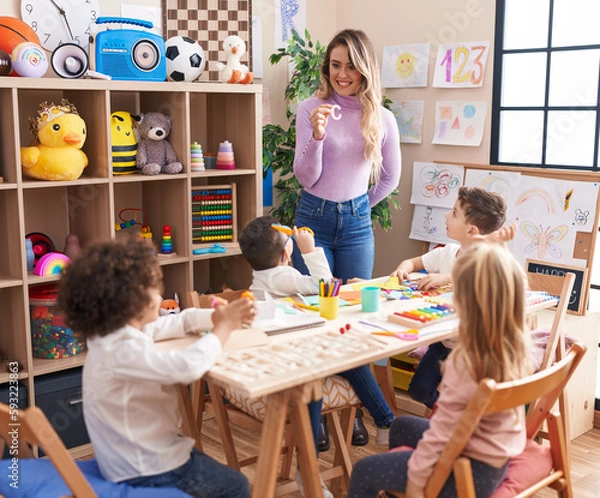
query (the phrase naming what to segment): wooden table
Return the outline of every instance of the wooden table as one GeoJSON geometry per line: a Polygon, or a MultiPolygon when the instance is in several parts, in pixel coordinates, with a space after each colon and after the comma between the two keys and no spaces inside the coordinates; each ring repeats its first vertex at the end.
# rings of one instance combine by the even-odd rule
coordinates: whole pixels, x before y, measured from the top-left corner
{"type": "MultiPolygon", "coordinates": [[[[226,352],[215,367],[205,377],[216,385],[229,388],[249,398],[267,395],[267,409],[260,441],[260,450],[252,496],[256,498],[274,497],[286,422],[289,416],[294,440],[298,446],[299,464],[306,496],[312,498],[322,497],[314,440],[306,404],[321,397],[320,382],[325,377],[412,350],[419,347],[454,336],[458,320],[454,319],[422,328],[416,340],[405,340],[394,337],[370,335],[377,329],[358,322],[365,321],[382,326],[394,331],[402,331],[408,328],[387,322],[387,315],[406,307],[415,307],[407,301],[389,301],[381,299],[379,312],[363,313],[359,305],[340,308],[338,318],[321,327],[283,334],[269,337],[267,346],[226,352]],[[347,323],[352,325],[347,340],[366,341],[371,345],[365,349],[302,368],[289,368],[260,377],[244,375],[244,366],[232,371],[232,366],[241,366],[244,361],[273,362],[275,353],[288,354],[298,349],[298,341],[309,341],[316,342],[337,336],[347,323]],[[262,355],[261,361],[255,358],[262,355]]],[[[255,368],[248,364],[247,372],[254,372],[255,368]]]]}

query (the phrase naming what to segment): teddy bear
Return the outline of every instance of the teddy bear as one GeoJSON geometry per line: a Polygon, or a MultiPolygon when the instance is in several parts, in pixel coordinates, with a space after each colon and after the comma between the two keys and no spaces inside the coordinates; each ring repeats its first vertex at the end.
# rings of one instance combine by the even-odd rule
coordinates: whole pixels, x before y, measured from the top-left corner
{"type": "Polygon", "coordinates": [[[156,175],[161,173],[174,174],[181,172],[183,168],[182,164],[178,160],[176,154],[172,146],[167,140],[171,130],[172,122],[170,117],[161,113],[155,112],[148,113],[132,116],[135,122],[135,129],[138,135],[138,145],[136,163],[139,172],[146,175],[156,175]]]}
{"type": "Polygon", "coordinates": [[[225,83],[236,83],[247,84],[252,83],[254,76],[247,66],[241,63],[241,58],[246,52],[246,45],[242,38],[236,35],[231,35],[224,40],[222,48],[228,57],[227,63],[225,64],[218,62],[216,66],[219,72],[221,81],[225,83]]]}

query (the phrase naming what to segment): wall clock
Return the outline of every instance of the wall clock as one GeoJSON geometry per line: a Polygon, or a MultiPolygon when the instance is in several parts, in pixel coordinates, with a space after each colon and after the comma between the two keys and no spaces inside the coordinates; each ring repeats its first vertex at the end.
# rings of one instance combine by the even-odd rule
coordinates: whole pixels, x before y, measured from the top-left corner
{"type": "Polygon", "coordinates": [[[65,43],[74,43],[83,48],[88,47],[90,34],[90,26],[99,17],[99,0],[21,0],[21,17],[37,34],[43,47],[47,50],[52,52],[59,46],[65,43]]]}

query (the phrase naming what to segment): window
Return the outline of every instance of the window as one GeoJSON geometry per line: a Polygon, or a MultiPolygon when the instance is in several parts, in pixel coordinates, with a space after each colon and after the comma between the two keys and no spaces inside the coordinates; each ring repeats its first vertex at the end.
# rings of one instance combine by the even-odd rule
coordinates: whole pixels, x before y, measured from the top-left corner
{"type": "Polygon", "coordinates": [[[600,101],[600,30],[597,23],[600,18],[600,0],[498,0],[497,4],[491,158],[491,163],[541,167],[572,168],[599,171],[600,101]]]}

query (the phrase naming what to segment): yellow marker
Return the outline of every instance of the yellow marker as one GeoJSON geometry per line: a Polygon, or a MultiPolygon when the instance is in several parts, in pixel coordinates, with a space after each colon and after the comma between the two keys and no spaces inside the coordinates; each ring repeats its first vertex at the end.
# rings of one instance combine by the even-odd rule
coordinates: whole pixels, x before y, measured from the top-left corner
{"type": "MultiPolygon", "coordinates": [[[[292,236],[293,234],[293,229],[287,226],[273,223],[270,227],[281,232],[285,234],[285,235],[292,236]]],[[[302,231],[308,231],[314,238],[314,234],[313,230],[308,227],[302,227],[297,230],[302,231]]]]}

